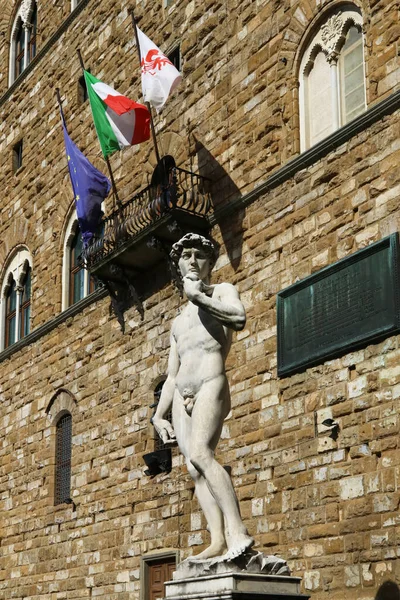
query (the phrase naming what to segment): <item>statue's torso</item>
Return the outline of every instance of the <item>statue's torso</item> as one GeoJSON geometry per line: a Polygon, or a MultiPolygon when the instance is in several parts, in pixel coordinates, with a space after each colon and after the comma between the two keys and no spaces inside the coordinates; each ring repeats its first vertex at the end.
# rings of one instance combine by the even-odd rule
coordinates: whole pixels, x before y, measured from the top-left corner
{"type": "MultiPolygon", "coordinates": [[[[196,395],[204,383],[218,377],[225,377],[225,360],[231,346],[231,331],[216,319],[200,308],[189,302],[174,322],[172,332],[176,342],[180,365],[176,380],[179,392],[183,395],[189,390],[196,395]]],[[[218,298],[218,286],[214,287],[213,297],[218,298]]]]}

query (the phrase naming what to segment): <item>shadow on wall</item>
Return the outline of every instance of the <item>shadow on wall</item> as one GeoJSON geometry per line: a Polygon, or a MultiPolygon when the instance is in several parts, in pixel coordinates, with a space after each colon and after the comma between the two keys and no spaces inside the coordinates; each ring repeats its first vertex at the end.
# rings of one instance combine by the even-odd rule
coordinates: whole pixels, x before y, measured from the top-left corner
{"type": "Polygon", "coordinates": [[[400,600],[400,589],[398,585],[394,582],[390,581],[385,581],[380,587],[374,600],[400,600]]]}
{"type": "MultiPolygon", "coordinates": [[[[193,135],[195,143],[195,151],[197,155],[199,174],[212,180],[212,185],[211,192],[214,211],[235,199],[241,197],[241,192],[224,168],[216,161],[214,157],[197,138],[193,135]]],[[[228,255],[231,265],[236,272],[239,267],[242,255],[243,233],[243,221],[245,214],[245,210],[241,209],[219,223],[221,233],[228,255]]]]}

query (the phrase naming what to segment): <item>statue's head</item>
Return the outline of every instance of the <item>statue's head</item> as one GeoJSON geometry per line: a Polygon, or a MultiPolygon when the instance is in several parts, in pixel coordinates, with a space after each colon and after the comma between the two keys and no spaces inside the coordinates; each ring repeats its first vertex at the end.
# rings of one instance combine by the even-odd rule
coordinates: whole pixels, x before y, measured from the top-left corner
{"type": "Polygon", "coordinates": [[[189,274],[192,273],[202,280],[208,277],[217,259],[217,250],[213,242],[201,235],[193,233],[188,233],[182,237],[179,241],[173,244],[170,255],[173,261],[178,265],[182,276],[184,277],[189,274]]]}

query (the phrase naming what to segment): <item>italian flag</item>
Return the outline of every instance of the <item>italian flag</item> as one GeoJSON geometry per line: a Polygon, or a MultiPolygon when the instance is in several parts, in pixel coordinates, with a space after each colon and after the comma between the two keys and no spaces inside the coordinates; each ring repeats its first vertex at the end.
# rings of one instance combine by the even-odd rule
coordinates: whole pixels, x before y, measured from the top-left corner
{"type": "Polygon", "coordinates": [[[146,107],[129,99],[102,82],[85,70],[84,75],[89,99],[95,126],[103,154],[105,158],[114,152],[128,146],[139,144],[150,138],[150,113],[146,107]]]}

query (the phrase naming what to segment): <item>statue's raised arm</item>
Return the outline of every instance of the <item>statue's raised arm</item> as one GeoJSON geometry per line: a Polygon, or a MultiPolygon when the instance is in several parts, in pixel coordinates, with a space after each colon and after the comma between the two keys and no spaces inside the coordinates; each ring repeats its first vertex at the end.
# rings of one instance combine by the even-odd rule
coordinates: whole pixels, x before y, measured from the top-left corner
{"type": "Polygon", "coordinates": [[[184,290],[189,300],[195,305],[199,307],[218,320],[224,325],[236,331],[240,331],[244,328],[246,320],[245,311],[236,288],[232,285],[228,283],[223,283],[216,286],[211,286],[205,285],[203,281],[187,276],[183,278],[184,290]]]}

